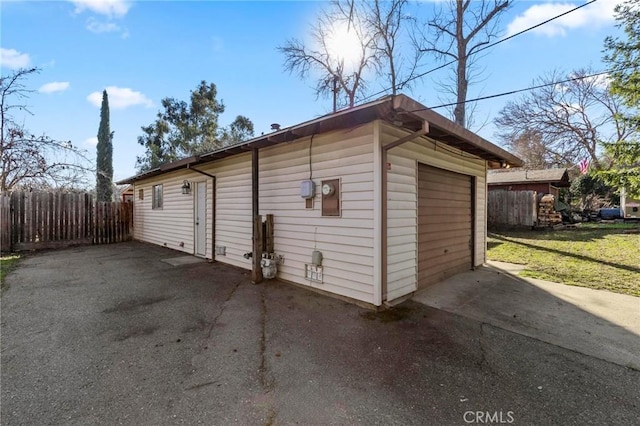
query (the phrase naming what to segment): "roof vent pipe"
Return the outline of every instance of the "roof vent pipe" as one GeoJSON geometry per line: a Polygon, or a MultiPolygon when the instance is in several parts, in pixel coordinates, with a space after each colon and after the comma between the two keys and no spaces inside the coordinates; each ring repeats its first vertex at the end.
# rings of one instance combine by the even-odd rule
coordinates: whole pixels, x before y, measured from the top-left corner
{"type": "Polygon", "coordinates": [[[271,125],[271,129],[272,131],[276,131],[280,130],[280,126],[281,127],[279,123],[272,123],[271,125]]]}

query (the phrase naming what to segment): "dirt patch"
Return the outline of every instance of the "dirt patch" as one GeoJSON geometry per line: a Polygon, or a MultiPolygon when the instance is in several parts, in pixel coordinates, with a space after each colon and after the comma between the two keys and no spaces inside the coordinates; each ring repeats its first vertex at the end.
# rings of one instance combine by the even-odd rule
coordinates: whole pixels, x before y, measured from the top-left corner
{"type": "Polygon", "coordinates": [[[362,313],[361,316],[367,320],[376,321],[376,320],[384,323],[395,322],[405,319],[411,315],[412,309],[408,307],[393,307],[388,309],[380,311],[370,311],[362,313]]]}
{"type": "Polygon", "coordinates": [[[150,326],[142,328],[130,330],[124,333],[117,335],[114,339],[114,341],[122,341],[126,340],[130,338],[144,336],[153,334],[158,328],[158,326],[150,326]]]}
{"type": "Polygon", "coordinates": [[[195,323],[187,326],[182,329],[183,334],[195,332],[203,331],[207,330],[210,326],[210,323],[207,322],[203,319],[198,319],[195,323]]]}
{"type": "Polygon", "coordinates": [[[142,307],[147,306],[167,300],[172,297],[166,296],[161,296],[159,297],[150,297],[142,298],[121,302],[114,306],[110,308],[106,309],[101,312],[105,313],[109,313],[122,312],[133,310],[142,307]]]}

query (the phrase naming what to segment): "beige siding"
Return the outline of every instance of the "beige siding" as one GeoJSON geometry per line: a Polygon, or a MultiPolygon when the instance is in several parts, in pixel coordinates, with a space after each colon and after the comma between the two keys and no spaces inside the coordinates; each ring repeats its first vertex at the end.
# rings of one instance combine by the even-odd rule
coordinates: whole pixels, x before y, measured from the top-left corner
{"type": "Polygon", "coordinates": [[[395,155],[393,150],[389,153],[388,162],[392,164],[387,176],[387,222],[388,226],[387,235],[387,300],[392,300],[405,294],[415,291],[416,279],[417,221],[416,160],[395,155]]]}
{"type": "MultiPolygon", "coordinates": [[[[284,264],[280,265],[278,276],[283,279],[374,304],[380,304],[379,285],[380,254],[376,250],[380,245],[379,233],[380,213],[377,209],[380,191],[379,170],[381,165],[373,135],[379,135],[384,144],[408,134],[382,122],[375,122],[350,130],[314,136],[311,152],[312,173],[318,195],[313,201],[313,208],[307,209],[300,195],[300,182],[309,178],[309,138],[260,150],[260,215],[273,214],[275,227],[275,252],[284,256],[284,264]],[[341,217],[322,217],[319,189],[323,179],[340,179],[341,217]],[[308,282],[304,277],[305,264],[310,262],[314,247],[323,253],[324,283],[308,282]]],[[[181,195],[182,180],[207,181],[207,257],[213,257],[213,244],[226,247],[226,256],[215,256],[218,261],[249,269],[252,263],[242,255],[252,250],[251,203],[251,154],[247,153],[207,164],[199,165],[198,169],[216,176],[216,218],[214,239],[212,217],[213,180],[190,170],[177,171],[135,183],[135,238],[190,253],[194,253],[193,196],[181,195]],[[151,210],[151,187],[157,183],[164,184],[164,205],[162,210],[151,210]],[[140,187],[145,191],[144,200],[137,200],[140,187]]],[[[481,264],[485,259],[486,200],[485,162],[434,143],[423,137],[419,143],[411,142],[390,150],[388,160],[391,165],[388,175],[388,238],[387,299],[391,300],[416,290],[417,280],[417,162],[476,177],[476,264],[481,264]]]]}
{"type": "MultiPolygon", "coordinates": [[[[207,188],[206,258],[213,258],[213,204],[214,188],[213,179],[192,170],[185,169],[144,180],[135,184],[134,210],[134,234],[136,239],[164,246],[191,254],[194,254],[194,212],[195,182],[206,182],[207,188]],[[152,209],[152,186],[163,183],[164,204],[162,209],[152,209]],[[182,184],[185,179],[192,183],[192,193],[188,196],[181,193],[182,184]],[[144,200],[138,200],[138,189],[144,189],[144,200]],[[184,247],[180,247],[180,242],[184,242],[184,247]]],[[[244,154],[229,159],[198,166],[198,169],[215,176],[216,216],[216,226],[215,245],[226,246],[226,256],[215,256],[218,261],[249,269],[252,265],[242,254],[252,251],[251,206],[251,154],[244,154]]]]}
{"type": "MultiPolygon", "coordinates": [[[[476,250],[475,265],[482,264],[485,256],[486,203],[485,161],[440,143],[436,144],[424,136],[416,142],[409,142],[390,150],[388,158],[391,168],[388,172],[388,229],[387,300],[392,300],[417,290],[417,186],[418,182],[417,169],[418,162],[444,169],[476,177],[476,250]]],[[[381,122],[381,135],[383,144],[392,142],[409,133],[381,122]]]]}
{"type": "Polygon", "coordinates": [[[251,261],[244,258],[244,254],[252,251],[252,221],[251,216],[252,212],[251,165],[251,153],[235,156],[231,158],[198,166],[196,167],[203,171],[216,176],[216,204],[215,245],[226,247],[226,255],[216,255],[216,261],[229,264],[251,270],[251,261]]]}
{"type": "Polygon", "coordinates": [[[284,255],[285,261],[279,268],[278,276],[283,279],[374,304],[373,269],[373,148],[372,123],[355,129],[314,136],[311,154],[312,171],[317,193],[312,209],[305,208],[305,201],[300,196],[300,182],[309,178],[309,156],[310,138],[291,143],[260,150],[260,215],[274,214],[274,247],[277,254],[284,255]],[[322,179],[340,179],[341,217],[321,217],[321,198],[319,192],[322,179]],[[311,282],[305,279],[305,263],[310,263],[314,247],[323,253],[324,283],[311,282]]]}
{"type": "Polygon", "coordinates": [[[186,195],[181,193],[183,180],[195,177],[192,173],[179,171],[142,181],[135,184],[134,204],[134,239],[148,242],[192,254],[194,253],[193,194],[186,195]],[[157,184],[163,184],[163,205],[161,209],[152,209],[152,187],[157,184]],[[144,192],[143,200],[138,199],[141,188],[144,192]]]}

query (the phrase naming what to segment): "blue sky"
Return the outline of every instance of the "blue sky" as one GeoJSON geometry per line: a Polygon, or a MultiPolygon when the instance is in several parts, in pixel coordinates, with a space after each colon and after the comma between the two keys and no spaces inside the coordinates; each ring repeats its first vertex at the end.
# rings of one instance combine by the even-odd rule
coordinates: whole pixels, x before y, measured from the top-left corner
{"type": "MultiPolygon", "coordinates": [[[[219,98],[226,104],[226,111],[220,118],[220,125],[227,125],[239,114],[248,116],[254,123],[257,134],[269,131],[271,122],[290,126],[330,112],[332,99],[316,99],[312,81],[303,81],[283,70],[283,55],[275,49],[291,37],[304,39],[319,9],[328,3],[307,1],[261,2],[86,0],[36,2],[3,0],[1,4],[0,63],[2,76],[20,67],[39,66],[42,72],[27,81],[28,87],[35,90],[28,102],[33,115],[24,117],[25,126],[33,132],[72,142],[86,149],[93,159],[99,120],[101,91],[107,87],[110,102],[111,128],[114,132],[114,179],[121,179],[135,174],[135,159],[145,151],[135,142],[142,126],[153,122],[162,98],[188,99],[189,93],[202,79],[216,84],[219,98]]],[[[589,66],[598,71],[606,69],[601,60],[604,37],[615,33],[613,11],[616,0],[600,0],[574,13],[488,50],[478,64],[484,68],[483,81],[470,89],[470,98],[528,87],[536,77],[556,69],[568,71],[589,66]]],[[[517,1],[501,21],[504,36],[536,24],[584,2],[564,1],[517,1]]],[[[507,101],[518,98],[514,95],[480,102],[476,111],[476,131],[487,139],[494,140],[495,128],[490,122],[507,101]]],[[[408,94],[428,106],[440,105],[443,96],[436,83],[448,78],[447,71],[438,71],[420,81],[408,94]]],[[[429,17],[436,2],[424,1],[419,8],[421,18],[429,17]]],[[[432,58],[426,58],[424,70],[439,64],[432,58]]]]}

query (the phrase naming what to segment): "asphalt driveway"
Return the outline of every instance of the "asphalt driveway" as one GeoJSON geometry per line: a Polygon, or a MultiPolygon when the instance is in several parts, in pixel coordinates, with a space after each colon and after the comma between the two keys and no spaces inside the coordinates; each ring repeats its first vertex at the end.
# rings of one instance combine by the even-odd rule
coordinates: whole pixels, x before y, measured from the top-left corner
{"type": "Polygon", "coordinates": [[[8,288],[1,297],[1,421],[2,425],[65,424],[240,424],[247,425],[294,424],[498,424],[635,424],[640,408],[640,372],[451,313],[410,302],[384,313],[375,313],[356,306],[275,281],[253,286],[246,271],[214,263],[170,264],[165,261],[182,255],[164,248],[138,243],[75,248],[30,255],[8,278],[8,288]]]}

